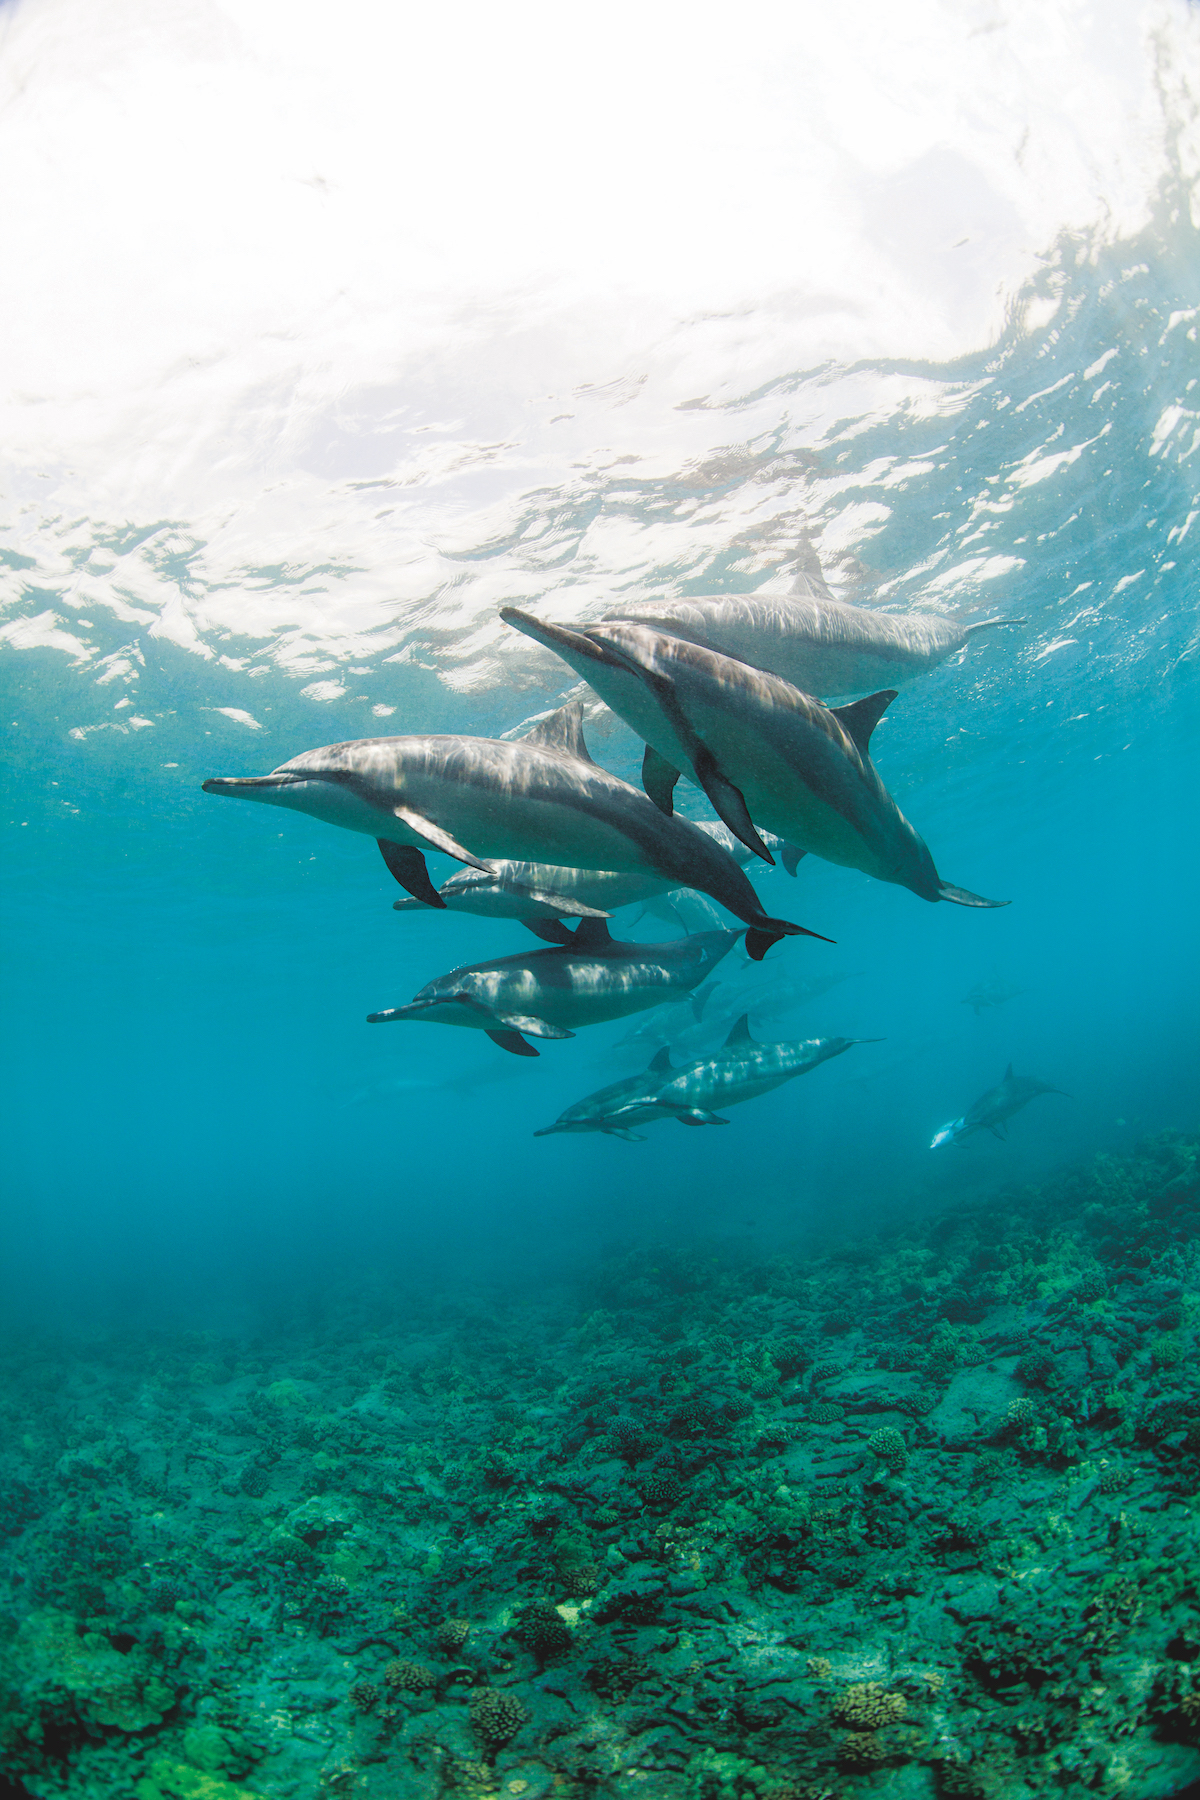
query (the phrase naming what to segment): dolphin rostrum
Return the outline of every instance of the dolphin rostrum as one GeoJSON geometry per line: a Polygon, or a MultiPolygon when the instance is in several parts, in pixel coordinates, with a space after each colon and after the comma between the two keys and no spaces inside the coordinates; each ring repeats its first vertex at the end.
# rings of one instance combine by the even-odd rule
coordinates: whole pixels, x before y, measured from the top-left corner
{"type": "Polygon", "coordinates": [[[822,580],[817,584],[809,580],[804,593],[775,596],[722,596],[653,600],[608,610],[603,620],[640,623],[787,679],[803,692],[824,697],[867,692],[900,685],[931,670],[983,630],[1024,620],[994,618],[970,624],[932,614],[891,614],[836,601],[822,580]]]}
{"type": "Polygon", "coordinates": [[[662,1084],[674,1076],[668,1047],[657,1052],[644,1072],[610,1084],[569,1107],[561,1114],[554,1124],[534,1132],[535,1138],[559,1133],[580,1134],[597,1132],[633,1142],[644,1141],[632,1128],[637,1124],[650,1122],[664,1116],[654,1105],[654,1098],[662,1084]]]}
{"type": "Polygon", "coordinates": [[[266,776],[205,780],[203,791],[291,808],[375,838],[391,873],[408,892],[432,906],[444,905],[429,879],[423,853],[433,849],[488,873],[485,857],[548,862],[576,867],[663,875],[669,886],[695,886],[748,923],[747,952],[758,961],[782,935],[821,935],[766,914],[744,872],[713,838],[684,820],[665,817],[638,790],[594,764],[583,741],[579,702],[558,710],[518,742],[447,734],[354,740],[303,753],[266,776]]]}
{"type": "Polygon", "coordinates": [[[1007,1121],[1034,1098],[1042,1094],[1065,1094],[1061,1090],[1033,1078],[1015,1076],[1010,1062],[1000,1084],[982,1094],[963,1116],[941,1127],[931,1141],[930,1148],[936,1148],[948,1142],[959,1142],[976,1131],[989,1130],[1000,1140],[1007,1138],[1007,1121]]]}
{"type": "Polygon", "coordinates": [[[566,945],[530,951],[454,970],[427,983],[408,1005],[367,1015],[369,1023],[411,1020],[481,1029],[502,1048],[518,1055],[535,1056],[539,1053],[523,1036],[558,1039],[573,1037],[574,1028],[622,1017],[678,997],[703,981],[744,933],[740,930],[721,930],[655,944],[614,941],[603,919],[584,918],[566,945]]]}
{"type": "Polygon", "coordinates": [[[908,888],[924,899],[980,907],[1003,905],[941,881],[926,845],[887,792],[868,754],[871,732],[896,692],[890,689],[833,710],[778,677],[642,625],[609,624],[574,629],[547,624],[513,608],[500,609],[506,621],[559,653],[647,743],[642,779],[650,797],[668,813],[679,772],[686,769],[732,832],[767,862],[774,860],[755,827],[762,823],[802,850],[908,888]]]}
{"type": "MultiPolygon", "coordinates": [[[[668,878],[660,874],[583,869],[531,862],[493,861],[488,871],[469,868],[458,871],[436,891],[446,909],[474,915],[515,919],[544,940],[563,944],[571,939],[561,919],[594,916],[605,917],[624,906],[687,890],[671,889],[668,878]]],[[[726,849],[741,867],[750,860],[750,852],[721,823],[701,821],[697,827],[726,849]]],[[[410,897],[392,902],[396,911],[428,911],[432,903],[410,897]]],[[[705,929],[721,922],[715,915],[690,929],[705,929]]],[[[788,847],[772,837],[770,846],[786,852],[788,847]]]]}

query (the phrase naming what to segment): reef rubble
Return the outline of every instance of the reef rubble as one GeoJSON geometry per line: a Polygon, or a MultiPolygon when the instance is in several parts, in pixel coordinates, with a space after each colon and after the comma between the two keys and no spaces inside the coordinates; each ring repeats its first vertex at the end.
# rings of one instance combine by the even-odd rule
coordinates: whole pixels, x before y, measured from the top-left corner
{"type": "Polygon", "coordinates": [[[859,1236],[761,1256],[699,1245],[627,1247],[555,1290],[330,1296],[319,1317],[279,1318],[247,1341],[210,1332],[112,1332],[90,1339],[4,1343],[0,1452],[0,1763],[12,1794],[43,1800],[492,1800],[1036,1800],[1058,1792],[1163,1800],[1200,1776],[1200,1140],[1171,1132],[1027,1187],[859,1236]]]}

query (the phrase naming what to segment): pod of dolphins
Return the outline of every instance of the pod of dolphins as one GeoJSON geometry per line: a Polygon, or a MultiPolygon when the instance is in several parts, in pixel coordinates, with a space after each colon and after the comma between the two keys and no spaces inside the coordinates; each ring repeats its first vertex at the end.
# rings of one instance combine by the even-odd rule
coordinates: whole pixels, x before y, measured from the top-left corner
{"type": "MultiPolygon", "coordinates": [[[[562,706],[518,740],[428,734],[356,740],[303,752],[266,775],[206,779],[204,792],[293,809],[375,839],[388,869],[406,894],[396,911],[445,910],[518,921],[548,946],[460,968],[430,980],[409,1003],[369,1014],[370,1023],[416,1020],[476,1028],[513,1055],[537,1057],[532,1040],[569,1039],[580,1028],[682,1000],[699,988],[740,939],[755,962],[784,937],[822,935],[764,910],[744,868],[753,857],[794,871],[806,853],[908,888],[922,898],[982,909],[1004,905],[943,881],[924,842],[888,793],[870,758],[871,733],[902,684],[937,665],[999,619],[968,625],[924,615],[889,615],[835,601],[816,573],[781,598],[727,597],[651,602],[611,612],[599,623],[565,627],[505,606],[502,619],[560,656],[645,743],[641,791],[597,765],[583,740],[581,702],[562,706]],[[611,912],[636,902],[680,923],[713,926],[659,943],[618,942],[607,929],[611,912]],[[674,812],[674,789],[681,776],[702,790],[718,819],[695,824],[674,812]],[[424,860],[432,849],[465,865],[437,890],[424,860]],[[728,930],[709,900],[744,923],[728,930]],[[828,698],[876,690],[834,708],[828,698]]],[[[637,1141],[633,1126],[670,1118],[691,1126],[726,1123],[718,1111],[781,1085],[865,1040],[838,1038],[791,1043],[756,1043],[743,1013],[719,1050],[674,1068],[664,1047],[643,1073],[591,1094],[538,1134],[599,1132],[637,1141]]],[[[1000,1123],[1043,1086],[985,1107],[1014,1083],[1007,1081],[936,1137],[935,1145],[1000,1123]]]]}

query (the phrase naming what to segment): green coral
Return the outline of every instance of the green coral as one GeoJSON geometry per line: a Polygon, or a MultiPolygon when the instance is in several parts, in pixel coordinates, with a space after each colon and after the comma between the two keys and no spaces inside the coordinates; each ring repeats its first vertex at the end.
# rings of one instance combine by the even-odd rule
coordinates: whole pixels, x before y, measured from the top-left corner
{"type": "Polygon", "coordinates": [[[212,1767],[196,1767],[191,1763],[165,1754],[152,1758],[146,1775],[137,1782],[133,1790],[135,1800],[257,1800],[252,1790],[234,1784],[212,1767]]]}

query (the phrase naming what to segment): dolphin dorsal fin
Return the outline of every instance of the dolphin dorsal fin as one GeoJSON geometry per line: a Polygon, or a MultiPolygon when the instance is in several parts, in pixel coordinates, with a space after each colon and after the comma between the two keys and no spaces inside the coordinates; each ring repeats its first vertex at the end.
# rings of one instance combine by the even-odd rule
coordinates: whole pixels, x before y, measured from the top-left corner
{"type": "Polygon", "coordinates": [[[670,1046],[665,1046],[656,1053],[648,1066],[648,1072],[658,1073],[665,1072],[673,1072],[673,1066],[670,1059],[670,1046]]]}
{"type": "Polygon", "coordinates": [[[840,707],[831,709],[862,754],[868,754],[871,736],[881,717],[891,703],[897,696],[898,690],[887,689],[840,707]]]}
{"type": "Polygon", "coordinates": [[[611,949],[614,944],[605,918],[583,917],[579,922],[569,941],[572,948],[586,951],[601,952],[611,949]]]}
{"type": "Polygon", "coordinates": [[[732,1028],[725,1042],[724,1048],[744,1044],[751,1044],[755,1042],[751,1035],[748,1014],[742,1014],[732,1028]]]}
{"type": "Polygon", "coordinates": [[[1003,1081],[1010,1081],[1014,1079],[1013,1066],[1011,1061],[1007,1066],[1003,1079],[1003,1081]]]}
{"type": "Polygon", "coordinates": [[[569,754],[589,763],[593,761],[585,743],[582,730],[582,702],[576,701],[562,707],[539,722],[521,741],[528,745],[569,754]]]}

